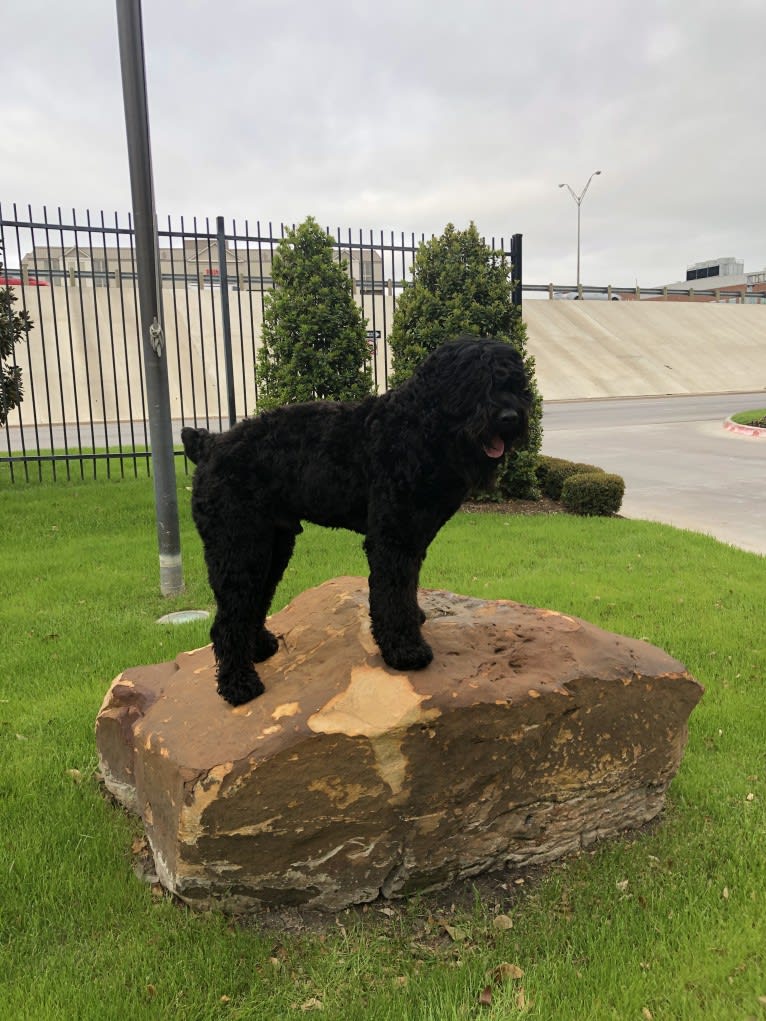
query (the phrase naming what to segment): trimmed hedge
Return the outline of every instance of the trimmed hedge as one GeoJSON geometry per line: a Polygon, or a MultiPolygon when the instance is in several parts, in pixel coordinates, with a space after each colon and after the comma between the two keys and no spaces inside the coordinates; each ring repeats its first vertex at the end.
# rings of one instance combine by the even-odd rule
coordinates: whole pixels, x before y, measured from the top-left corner
{"type": "Polygon", "coordinates": [[[565,509],[573,514],[608,516],[618,512],[624,495],[625,485],[621,476],[597,469],[596,471],[571,473],[564,480],[561,490],[560,500],[565,509]]]}
{"type": "Polygon", "coordinates": [[[543,493],[551,499],[557,501],[561,499],[562,488],[566,479],[573,475],[585,473],[589,474],[603,472],[599,467],[591,464],[573,462],[565,459],[542,456],[538,462],[537,473],[543,493]]]}

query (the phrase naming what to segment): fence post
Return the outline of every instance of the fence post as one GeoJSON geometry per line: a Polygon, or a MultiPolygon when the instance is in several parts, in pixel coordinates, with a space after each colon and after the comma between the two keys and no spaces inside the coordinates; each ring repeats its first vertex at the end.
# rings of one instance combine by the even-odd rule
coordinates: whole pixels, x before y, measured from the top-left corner
{"type": "Polygon", "coordinates": [[[236,422],[233,364],[229,299],[227,257],[225,236],[224,217],[218,216],[216,220],[218,252],[222,325],[229,425],[233,426],[236,422]]]}
{"type": "Polygon", "coordinates": [[[183,579],[167,365],[157,261],[157,234],[152,175],[141,7],[140,0],[117,0],[118,31],[134,224],[143,358],[144,362],[155,498],[160,571],[160,589],[164,596],[176,595],[183,590],[183,579]]]}
{"type": "Polygon", "coordinates": [[[511,258],[513,278],[512,304],[521,311],[522,307],[523,262],[522,243],[522,234],[513,234],[511,240],[511,258]]]}

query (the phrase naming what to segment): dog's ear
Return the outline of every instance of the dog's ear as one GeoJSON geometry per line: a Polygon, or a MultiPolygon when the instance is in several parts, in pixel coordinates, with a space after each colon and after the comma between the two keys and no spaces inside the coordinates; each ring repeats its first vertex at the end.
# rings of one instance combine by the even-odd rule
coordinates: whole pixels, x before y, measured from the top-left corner
{"type": "Polygon", "coordinates": [[[491,391],[493,383],[492,363],[485,345],[479,338],[465,336],[443,346],[442,351],[444,355],[443,375],[440,394],[445,412],[455,419],[464,419],[473,414],[477,405],[485,401],[491,391]]]}

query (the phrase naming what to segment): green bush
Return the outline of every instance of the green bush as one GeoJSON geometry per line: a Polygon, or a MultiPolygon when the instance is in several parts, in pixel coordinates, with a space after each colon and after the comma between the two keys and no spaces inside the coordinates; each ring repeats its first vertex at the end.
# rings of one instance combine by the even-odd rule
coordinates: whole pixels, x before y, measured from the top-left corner
{"type": "Polygon", "coordinates": [[[602,472],[601,468],[592,464],[573,462],[565,459],[547,458],[547,463],[542,469],[538,468],[538,478],[542,473],[541,487],[545,495],[552,499],[557,501],[561,499],[563,485],[570,476],[585,473],[589,474],[602,472]]]}
{"type": "Polygon", "coordinates": [[[552,467],[566,463],[563,459],[541,454],[538,459],[536,467],[536,475],[540,491],[546,495],[546,483],[549,472],[552,467]]]}
{"type": "Polygon", "coordinates": [[[624,495],[625,484],[621,476],[604,472],[600,469],[588,472],[579,472],[568,475],[564,480],[561,490],[561,503],[568,512],[582,515],[609,516],[618,512],[624,495]]]}
{"type": "Polygon", "coordinates": [[[474,494],[480,499],[539,498],[535,469],[542,440],[542,400],[536,385],[534,358],[527,352],[527,334],[520,310],[512,304],[512,267],[505,256],[487,246],[472,221],[466,230],[458,230],[448,223],[442,235],[421,243],[412,268],[412,281],[404,290],[397,304],[389,340],[393,361],[393,384],[397,385],[407,379],[421,362],[440,345],[462,333],[483,337],[492,336],[512,344],[522,357],[533,397],[528,439],[525,447],[504,459],[492,493],[474,494]]]}
{"type": "MultiPolygon", "coordinates": [[[[23,398],[22,374],[14,359],[14,346],[26,338],[33,324],[26,310],[16,311],[12,307],[18,298],[10,287],[0,285],[0,427],[5,426],[10,412],[20,404],[23,398]]],[[[0,243],[0,277],[3,273],[2,247],[0,243]]]]}
{"type": "Polygon", "coordinates": [[[310,215],[301,225],[288,231],[279,244],[273,260],[274,290],[266,293],[264,300],[263,343],[255,363],[259,411],[302,401],[360,399],[373,390],[366,333],[366,321],[353,298],[352,283],[344,263],[339,264],[334,255],[333,241],[310,215]]]}

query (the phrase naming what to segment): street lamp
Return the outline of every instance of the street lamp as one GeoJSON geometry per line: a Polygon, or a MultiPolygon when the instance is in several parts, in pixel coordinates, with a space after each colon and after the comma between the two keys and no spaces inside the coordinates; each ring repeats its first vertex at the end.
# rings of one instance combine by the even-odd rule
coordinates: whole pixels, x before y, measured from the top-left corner
{"type": "Polygon", "coordinates": [[[594,176],[597,176],[603,173],[599,170],[595,170],[578,196],[568,183],[558,184],[559,188],[567,188],[571,195],[577,206],[577,287],[579,293],[580,283],[580,241],[581,205],[589,186],[594,176]]]}

